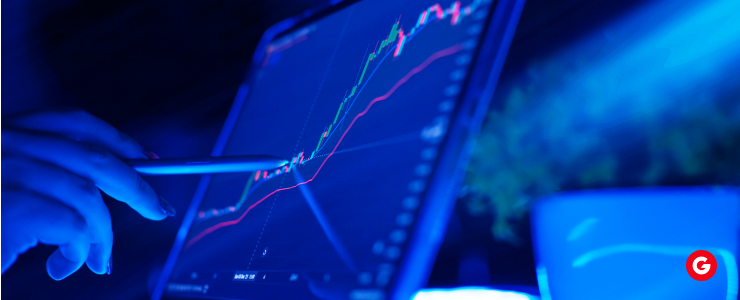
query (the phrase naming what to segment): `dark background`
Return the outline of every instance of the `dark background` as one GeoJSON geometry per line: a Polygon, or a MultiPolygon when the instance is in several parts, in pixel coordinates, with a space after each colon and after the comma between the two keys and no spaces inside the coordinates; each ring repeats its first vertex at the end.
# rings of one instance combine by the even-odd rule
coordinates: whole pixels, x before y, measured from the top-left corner
{"type": "MultiPolygon", "coordinates": [[[[45,78],[41,83],[14,86],[11,75],[3,64],[3,114],[43,107],[73,106],[82,108],[128,133],[162,157],[204,156],[209,154],[262,31],[278,21],[324,3],[324,1],[101,1],[86,1],[5,3],[2,23],[4,51],[24,53],[45,78]],[[26,38],[25,44],[10,41],[6,32],[20,28],[26,38]],[[42,96],[30,99],[12,97],[28,89],[43,90],[42,96]]],[[[45,261],[55,248],[42,246],[29,250],[2,276],[3,299],[75,298],[80,299],[135,299],[148,297],[156,277],[167,256],[198,180],[198,176],[147,177],[152,187],[173,204],[179,213],[176,217],[155,223],[139,216],[122,203],[105,198],[112,215],[115,238],[112,275],[96,275],[85,268],[57,283],[46,274],[45,261]]],[[[536,281],[531,246],[527,238],[519,245],[493,241],[490,229],[493,215],[472,216],[459,203],[429,282],[431,287],[465,285],[519,285],[535,287],[536,281]]],[[[529,0],[525,7],[502,74],[502,80],[519,73],[529,61],[563,47],[634,7],[639,1],[529,0]]],[[[526,218],[518,229],[526,236],[529,232],[526,218]]]]}

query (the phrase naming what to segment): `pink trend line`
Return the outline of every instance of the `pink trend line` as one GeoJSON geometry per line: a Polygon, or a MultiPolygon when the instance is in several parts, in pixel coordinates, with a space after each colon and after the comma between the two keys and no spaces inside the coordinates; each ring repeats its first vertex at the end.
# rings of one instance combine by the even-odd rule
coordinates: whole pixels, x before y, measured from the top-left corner
{"type": "Polygon", "coordinates": [[[309,179],[292,186],[278,189],[268,194],[247,208],[243,214],[237,219],[216,224],[204,230],[192,238],[185,244],[184,249],[188,248],[210,233],[220,228],[237,224],[255,207],[272,195],[280,191],[288,190],[313,181],[330,157],[332,157],[338,147],[357,119],[365,115],[374,104],[378,102],[386,99],[392,95],[397,89],[414,75],[421,71],[434,61],[440,58],[454,54],[462,49],[461,44],[457,44],[448,48],[439,51],[433,54],[422,63],[410,71],[402,78],[387,92],[383,95],[375,98],[371,101],[363,111],[356,115],[342,135],[333,149],[326,157],[313,176],[309,179]]]}

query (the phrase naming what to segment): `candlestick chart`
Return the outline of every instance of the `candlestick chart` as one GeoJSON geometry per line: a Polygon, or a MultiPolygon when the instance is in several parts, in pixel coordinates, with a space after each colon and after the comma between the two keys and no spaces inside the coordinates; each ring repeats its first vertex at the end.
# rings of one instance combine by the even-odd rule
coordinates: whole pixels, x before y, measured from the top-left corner
{"type": "MultiPolygon", "coordinates": [[[[421,71],[436,59],[453,54],[461,50],[462,46],[458,44],[442,50],[431,56],[420,65],[412,70],[400,80],[384,95],[374,98],[361,113],[357,114],[343,133],[336,145],[328,155],[323,160],[318,169],[311,178],[292,186],[279,189],[272,192],[257,201],[244,211],[242,215],[235,220],[219,223],[204,230],[199,234],[190,239],[184,246],[188,248],[208,234],[220,228],[236,224],[241,221],[253,207],[259,204],[270,196],[280,191],[291,189],[310,182],[314,180],[323,166],[329,159],[340,145],[344,137],[359,118],[365,115],[376,102],[385,100],[391,96],[395,90],[408,80],[412,76],[421,71]]],[[[298,156],[292,159],[290,165],[277,169],[271,174],[265,171],[262,180],[267,180],[271,176],[276,176],[280,174],[282,169],[284,173],[288,172],[296,165],[296,161],[303,161],[302,151],[298,156]]],[[[228,207],[230,212],[233,212],[235,207],[240,206],[243,201],[241,198],[237,205],[228,207]]],[[[260,183],[259,172],[255,176],[256,181],[260,183]]],[[[250,181],[245,189],[248,191],[252,181],[250,181]]]]}
{"type": "MultiPolygon", "coordinates": [[[[422,31],[425,26],[431,22],[449,19],[449,25],[454,26],[460,23],[463,19],[475,12],[480,5],[481,1],[477,0],[466,6],[461,7],[461,1],[454,1],[446,10],[438,2],[420,13],[415,24],[408,32],[404,32],[403,27],[399,19],[394,23],[385,39],[377,41],[375,47],[372,52],[368,54],[357,81],[353,87],[346,92],[340,103],[333,121],[321,132],[320,137],[316,146],[309,156],[304,156],[304,150],[290,159],[288,165],[274,170],[257,171],[245,185],[243,193],[236,204],[223,208],[212,208],[199,211],[197,216],[201,220],[206,220],[213,217],[222,216],[239,211],[246,198],[263,182],[281,174],[290,172],[294,168],[299,167],[312,160],[316,157],[338,129],[337,125],[342,123],[362,91],[364,86],[363,81],[371,62],[377,61],[376,68],[380,66],[387,56],[397,57],[402,54],[403,47],[410,42],[416,34],[422,31]]],[[[248,207],[238,219],[218,224],[205,230],[188,241],[185,247],[187,248],[211,232],[222,227],[238,223],[249,211],[253,207],[248,207]]],[[[438,58],[439,53],[449,55],[461,49],[459,44],[430,56],[432,60],[438,58]],[[458,49],[451,53],[449,49],[458,49]]],[[[322,163],[326,162],[341,142],[337,142],[336,146],[327,156],[322,163]]],[[[305,39],[306,30],[302,30],[298,41],[305,39]]],[[[269,195],[257,201],[254,205],[261,203],[269,195]]],[[[312,181],[318,172],[306,183],[312,181]]],[[[350,126],[344,131],[345,135],[349,130],[350,126]]],[[[399,85],[406,81],[402,78],[399,85]]],[[[398,87],[394,86],[390,93],[398,87]]],[[[367,109],[375,102],[375,98],[367,109]]],[[[294,188],[294,186],[281,190],[294,188]]],[[[424,63],[418,67],[424,67],[424,63]]],[[[372,75],[367,78],[368,82],[372,75]]]]}
{"type": "Polygon", "coordinates": [[[250,89],[224,148],[223,155],[268,154],[286,158],[290,163],[279,168],[245,173],[213,174],[183,240],[183,246],[171,275],[171,283],[198,282],[210,285],[209,292],[225,298],[239,298],[252,289],[242,279],[253,273],[255,282],[285,277],[286,283],[308,278],[328,284],[354,284],[384,287],[408,240],[417,211],[421,204],[451,119],[490,10],[490,0],[426,1],[365,0],[351,4],[326,17],[299,25],[273,38],[249,79],[250,89]],[[219,281],[223,273],[240,283],[219,281]]]}

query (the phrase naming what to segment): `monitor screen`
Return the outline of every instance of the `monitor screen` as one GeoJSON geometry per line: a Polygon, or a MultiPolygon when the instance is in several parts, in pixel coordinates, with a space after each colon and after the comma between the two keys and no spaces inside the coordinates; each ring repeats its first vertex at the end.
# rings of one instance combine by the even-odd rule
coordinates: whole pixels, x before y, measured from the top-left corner
{"type": "Polygon", "coordinates": [[[250,89],[222,155],[268,154],[290,159],[290,164],[277,169],[213,175],[194,218],[165,289],[165,296],[224,299],[327,298],[381,299],[397,271],[426,190],[471,63],[492,4],[486,0],[436,2],[430,1],[365,0],[357,2],[280,35],[269,44],[263,59],[248,82],[250,89]]]}

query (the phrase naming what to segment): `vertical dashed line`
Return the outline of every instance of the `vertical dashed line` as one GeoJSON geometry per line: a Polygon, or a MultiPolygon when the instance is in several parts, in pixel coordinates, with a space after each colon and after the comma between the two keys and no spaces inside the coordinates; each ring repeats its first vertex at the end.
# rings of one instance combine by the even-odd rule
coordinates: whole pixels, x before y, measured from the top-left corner
{"type": "MultiPolygon", "coordinates": [[[[336,45],[330,57],[328,64],[318,88],[307,116],[293,150],[291,157],[295,155],[308,122],[309,121],[316,102],[319,96],[335,56],[340,45],[354,8],[351,8],[341,32],[336,45]]],[[[269,211],[264,223],[256,244],[247,267],[248,270],[251,266],[251,263],[258,248],[263,234],[279,194],[280,192],[276,193],[269,211]]],[[[278,187],[278,188],[282,188],[287,173],[283,173],[282,179],[278,187]]]]}

